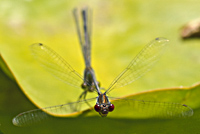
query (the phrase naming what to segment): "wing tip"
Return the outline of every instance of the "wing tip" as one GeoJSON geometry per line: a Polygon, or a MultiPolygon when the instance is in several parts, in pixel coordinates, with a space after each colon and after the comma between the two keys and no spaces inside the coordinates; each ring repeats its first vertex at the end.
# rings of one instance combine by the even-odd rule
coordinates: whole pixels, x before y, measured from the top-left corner
{"type": "Polygon", "coordinates": [[[189,117],[193,116],[194,113],[192,108],[187,105],[183,104],[184,105],[181,105],[185,107],[189,109],[188,110],[184,116],[185,117],[189,117]]]}
{"type": "Polygon", "coordinates": [[[20,126],[18,121],[16,117],[15,116],[12,120],[13,125],[18,126],[20,126]]]}
{"type": "Polygon", "coordinates": [[[154,39],[157,41],[160,42],[169,42],[169,39],[162,37],[158,37],[154,39]]]}

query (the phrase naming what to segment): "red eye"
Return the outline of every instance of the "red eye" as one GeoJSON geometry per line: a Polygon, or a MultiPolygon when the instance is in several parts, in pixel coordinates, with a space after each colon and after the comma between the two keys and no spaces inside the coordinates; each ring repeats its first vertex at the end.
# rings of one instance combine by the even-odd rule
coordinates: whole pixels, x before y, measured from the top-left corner
{"type": "Polygon", "coordinates": [[[112,104],[111,105],[110,103],[109,110],[111,113],[114,109],[114,105],[112,104]]]}
{"type": "Polygon", "coordinates": [[[94,107],[95,111],[99,112],[100,111],[100,107],[97,103],[94,107]]]}

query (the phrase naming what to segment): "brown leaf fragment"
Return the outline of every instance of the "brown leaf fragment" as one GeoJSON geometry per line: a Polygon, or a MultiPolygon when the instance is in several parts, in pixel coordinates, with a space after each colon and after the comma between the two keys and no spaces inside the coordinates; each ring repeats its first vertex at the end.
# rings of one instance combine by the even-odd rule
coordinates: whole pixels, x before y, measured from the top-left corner
{"type": "Polygon", "coordinates": [[[200,38],[200,18],[193,20],[189,22],[185,25],[183,27],[181,31],[181,35],[182,39],[196,38],[200,38]]]}

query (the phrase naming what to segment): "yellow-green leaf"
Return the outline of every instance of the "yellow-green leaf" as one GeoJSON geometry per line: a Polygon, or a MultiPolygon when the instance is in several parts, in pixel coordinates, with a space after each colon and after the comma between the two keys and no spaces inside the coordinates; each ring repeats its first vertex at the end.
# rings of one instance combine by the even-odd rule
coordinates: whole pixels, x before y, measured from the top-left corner
{"type": "MultiPolygon", "coordinates": [[[[147,93],[147,96],[142,94],[140,99],[152,101],[167,101],[187,104],[198,111],[199,106],[198,97],[198,93],[191,94],[197,99],[185,94],[194,90],[184,90],[172,95],[171,92],[175,92],[172,87],[188,87],[200,81],[200,58],[199,54],[200,50],[199,39],[182,41],[180,37],[180,28],[189,21],[199,17],[200,8],[200,2],[188,0],[181,1],[177,0],[160,1],[156,0],[150,2],[138,1],[116,1],[105,1],[99,0],[89,1],[46,1],[33,1],[29,0],[23,1],[15,0],[17,1],[2,0],[0,3],[0,52],[3,59],[6,63],[20,88],[30,101],[39,108],[49,106],[67,103],[68,102],[76,101],[82,92],[82,89],[77,89],[67,85],[56,79],[43,69],[33,58],[29,50],[29,46],[34,43],[41,42],[55,50],[59,54],[75,69],[81,74],[83,74],[84,64],[76,33],[75,25],[72,15],[72,8],[79,6],[88,5],[93,9],[92,48],[92,65],[95,71],[97,78],[101,83],[102,87],[107,88],[112,81],[129,63],[140,50],[150,41],[156,37],[167,37],[170,41],[170,47],[151,71],[134,83],[125,87],[114,90],[108,96],[119,97],[126,96],[134,93],[147,91],[153,89],[171,89],[166,91],[159,91],[147,93]],[[165,97],[157,92],[168,93],[165,97]],[[148,96],[153,98],[142,98],[148,96]]],[[[88,118],[89,122],[98,122],[101,124],[106,120],[105,126],[113,122],[117,126],[123,126],[115,123],[121,121],[127,126],[129,121],[133,125],[138,121],[128,120],[118,120],[102,119],[96,118],[88,118]]],[[[84,123],[83,119],[75,119],[81,127],[84,123]]],[[[107,115],[116,119],[119,115],[114,113],[107,115]]],[[[94,97],[97,94],[88,94],[87,98],[94,97]]],[[[145,121],[139,121],[141,126],[145,125],[145,121]]],[[[114,127],[117,129],[112,132],[118,132],[119,127],[114,127]]],[[[124,129],[124,133],[128,133],[128,129],[124,129]]],[[[98,115],[92,112],[88,115],[98,115]]],[[[137,130],[142,127],[133,127],[137,130]]],[[[145,129],[140,129],[145,134],[145,129]]],[[[161,124],[153,120],[157,125],[161,124]]],[[[69,120],[67,123],[73,125],[69,120]]],[[[21,108],[19,103],[19,113],[21,108]]],[[[149,125],[152,120],[149,120],[148,125],[149,125]]],[[[188,131],[179,131],[183,133],[188,131]]]]}

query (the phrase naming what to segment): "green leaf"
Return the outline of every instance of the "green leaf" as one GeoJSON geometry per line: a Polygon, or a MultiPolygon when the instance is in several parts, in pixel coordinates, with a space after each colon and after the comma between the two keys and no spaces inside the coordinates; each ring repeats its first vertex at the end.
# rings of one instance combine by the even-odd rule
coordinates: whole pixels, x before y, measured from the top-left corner
{"type": "MultiPolygon", "coordinates": [[[[129,63],[144,46],[150,41],[156,37],[165,37],[169,39],[171,44],[167,51],[153,69],[133,84],[127,86],[119,89],[113,90],[109,95],[115,97],[120,97],[129,95],[134,93],[147,91],[147,96],[140,95],[144,97],[138,99],[153,101],[168,101],[176,103],[185,103],[198,111],[199,105],[198,98],[187,97],[185,90],[172,94],[174,87],[187,87],[199,82],[200,78],[200,58],[199,53],[200,47],[198,39],[185,41],[183,42],[180,37],[180,28],[189,21],[199,17],[200,5],[198,1],[192,1],[188,0],[182,1],[178,0],[160,1],[154,0],[150,2],[136,1],[102,1],[97,0],[88,2],[94,12],[93,16],[92,49],[92,65],[95,71],[97,78],[101,83],[102,87],[108,87],[111,82],[129,63]],[[161,88],[171,89],[162,93],[168,93],[164,98],[162,94],[157,94],[158,91],[148,93],[150,89],[163,89],[161,88]]],[[[72,8],[83,5],[82,1],[71,2],[62,0],[60,1],[20,1],[18,0],[14,1],[4,0],[0,2],[0,35],[0,48],[1,56],[12,73],[18,85],[29,100],[39,108],[61,104],[69,102],[76,101],[82,92],[82,89],[77,89],[67,85],[56,79],[44,70],[34,59],[30,54],[29,47],[32,43],[40,42],[50,47],[63,57],[78,72],[82,74],[84,69],[84,64],[76,33],[75,25],[72,15],[72,8]]],[[[117,119],[113,121],[109,119],[101,119],[100,124],[105,120],[111,123],[122,121],[117,119]]],[[[119,111],[116,115],[114,110],[112,114],[107,115],[113,118],[117,118],[119,111]]],[[[89,118],[91,122],[97,122],[99,118],[89,118]]],[[[124,120],[121,122],[131,122],[132,125],[138,121],[124,120]]],[[[84,119],[74,119],[82,125],[84,119]]],[[[97,94],[88,94],[87,98],[94,97],[97,94]]],[[[98,115],[92,112],[88,115],[98,115]]],[[[145,121],[139,121],[142,126],[145,121]]],[[[198,92],[192,96],[198,96],[198,92]]],[[[154,124],[161,125],[158,122],[154,124]]],[[[17,108],[21,109],[21,105],[17,108]]],[[[151,119],[147,124],[152,121],[151,119]]]]}
{"type": "Polygon", "coordinates": [[[0,54],[0,67],[4,72],[7,76],[13,80],[14,80],[14,78],[12,74],[7,66],[3,60],[0,54]]]}

